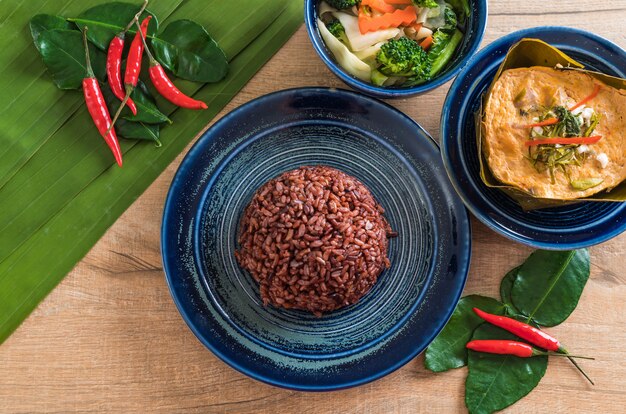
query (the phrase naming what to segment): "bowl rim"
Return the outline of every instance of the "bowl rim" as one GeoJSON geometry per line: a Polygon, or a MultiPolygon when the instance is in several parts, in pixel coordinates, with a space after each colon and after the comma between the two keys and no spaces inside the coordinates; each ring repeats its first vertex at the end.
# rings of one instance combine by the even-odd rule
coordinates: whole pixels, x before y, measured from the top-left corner
{"type": "Polygon", "coordinates": [[[456,66],[447,71],[442,75],[416,86],[405,88],[393,88],[379,87],[356,78],[349,74],[334,61],[327,49],[317,27],[317,5],[322,0],[305,0],[304,11],[305,24],[309,38],[317,54],[334,75],[338,77],[346,84],[352,88],[369,95],[381,98],[403,98],[424,93],[439,87],[453,78],[466,67],[470,60],[478,50],[483,38],[487,23],[488,13],[488,0],[475,0],[479,9],[478,24],[475,35],[471,41],[467,53],[456,66]]]}
{"type": "MultiPolygon", "coordinates": [[[[420,130],[425,138],[425,142],[439,151],[437,143],[417,122],[392,106],[380,100],[350,90],[325,87],[298,87],[273,92],[258,97],[239,106],[220,119],[202,134],[182,160],[172,180],[165,200],[161,224],[160,237],[161,258],[168,289],[179,313],[186,324],[200,342],[219,359],[235,370],[251,378],[273,386],[300,391],[317,392],[341,390],[369,383],[384,377],[404,366],[424,351],[427,347],[443,329],[451,317],[461,297],[469,275],[472,245],[471,226],[467,210],[460,202],[459,209],[463,214],[458,218],[457,227],[466,230],[462,238],[466,244],[465,253],[459,261],[456,274],[460,275],[460,280],[456,281],[459,285],[450,307],[446,312],[442,314],[444,323],[435,329],[422,347],[415,347],[402,358],[385,369],[359,379],[332,385],[311,385],[295,384],[291,382],[282,382],[249,369],[242,364],[224,354],[211,343],[192,320],[192,315],[184,308],[180,295],[173,285],[172,277],[174,269],[168,263],[166,256],[174,252],[168,252],[166,240],[169,234],[166,224],[169,216],[171,217],[177,195],[175,187],[180,186],[186,170],[191,167],[190,163],[203,149],[204,142],[214,129],[222,126],[253,105],[273,97],[303,91],[309,93],[326,93],[330,92],[346,94],[388,107],[420,130]]],[[[451,195],[455,196],[450,187],[451,195]]]]}
{"type": "Polygon", "coordinates": [[[589,247],[612,239],[626,230],[626,219],[621,225],[615,226],[612,230],[588,239],[577,242],[560,241],[556,242],[537,240],[524,236],[505,226],[494,221],[492,217],[484,213],[469,199],[456,178],[447,145],[452,141],[456,141],[457,137],[450,137],[449,122],[450,113],[449,109],[456,98],[459,90],[465,86],[469,70],[478,62],[483,60],[496,49],[508,43],[512,44],[526,37],[530,37],[541,32],[558,32],[587,37],[601,44],[618,55],[626,56],[626,51],[613,42],[599,35],[580,29],[570,27],[553,25],[547,25],[522,29],[498,38],[491,42],[470,59],[463,72],[454,81],[448,91],[444,101],[440,121],[441,154],[446,172],[453,187],[467,208],[476,218],[493,231],[510,239],[530,247],[551,250],[569,250],[589,247]]]}

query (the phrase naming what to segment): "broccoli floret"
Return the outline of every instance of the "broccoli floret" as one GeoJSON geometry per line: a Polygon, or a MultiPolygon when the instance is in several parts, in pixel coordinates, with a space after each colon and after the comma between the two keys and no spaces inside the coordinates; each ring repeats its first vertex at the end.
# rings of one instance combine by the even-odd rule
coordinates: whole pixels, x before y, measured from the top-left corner
{"type": "Polygon", "coordinates": [[[354,6],[358,6],[361,1],[362,0],[326,0],[329,5],[337,9],[345,9],[350,8],[354,6]]]}
{"type": "Polygon", "coordinates": [[[341,22],[337,19],[334,19],[329,22],[325,24],[330,33],[347,46],[349,45],[349,42],[345,32],[345,29],[341,22]]]}
{"type": "Polygon", "coordinates": [[[397,39],[392,39],[383,45],[378,53],[376,58],[380,66],[379,70],[384,74],[388,76],[403,76],[411,78],[428,79],[430,71],[430,62],[425,51],[416,41],[405,37],[397,39]]]}
{"type": "Polygon", "coordinates": [[[437,1],[433,0],[412,0],[415,6],[422,8],[434,8],[438,7],[437,1]]]}

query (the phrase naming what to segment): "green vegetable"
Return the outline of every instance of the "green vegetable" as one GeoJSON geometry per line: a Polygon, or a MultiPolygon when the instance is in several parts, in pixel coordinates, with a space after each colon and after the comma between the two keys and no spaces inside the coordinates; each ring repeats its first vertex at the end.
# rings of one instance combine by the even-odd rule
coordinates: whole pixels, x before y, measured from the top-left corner
{"type": "Polygon", "coordinates": [[[511,291],[511,298],[516,308],[529,319],[533,319],[542,326],[554,326],[563,322],[576,307],[589,276],[590,270],[590,260],[588,251],[584,249],[569,251],[552,251],[538,250],[532,253],[519,269],[518,274],[511,291]]]}
{"type": "Polygon", "coordinates": [[[564,136],[572,137],[575,136],[580,136],[581,132],[581,123],[578,117],[574,115],[566,108],[562,106],[556,106],[553,110],[557,116],[559,120],[559,122],[563,124],[564,136]]]}
{"type": "MultiPolygon", "coordinates": [[[[154,98],[151,94],[149,90],[143,82],[139,80],[138,84],[131,94],[131,96],[137,107],[137,115],[133,115],[126,105],[121,112],[122,118],[132,122],[143,122],[148,124],[173,123],[170,119],[158,109],[154,98]]],[[[111,113],[115,112],[121,103],[113,94],[108,86],[101,88],[111,113]]]]}
{"type": "MultiPolygon", "coordinates": [[[[36,34],[35,44],[41,55],[50,75],[58,88],[63,89],[78,89],[82,87],[82,80],[86,76],[85,55],[83,48],[82,34],[77,30],[53,29],[43,31],[36,34]]],[[[105,57],[104,53],[89,44],[92,67],[97,78],[102,81],[105,79],[105,57]]]]}
{"type": "Polygon", "coordinates": [[[425,8],[434,8],[439,7],[438,3],[434,0],[412,0],[414,5],[421,8],[427,7],[425,8]]]}
{"type": "Polygon", "coordinates": [[[573,188],[577,190],[584,190],[595,187],[596,186],[600,184],[605,180],[601,178],[586,178],[588,179],[576,180],[570,182],[570,183],[573,188]]]}
{"type": "MultiPolygon", "coordinates": [[[[88,40],[102,50],[106,51],[110,42],[114,36],[123,30],[139,10],[141,6],[140,2],[136,4],[116,2],[111,2],[98,5],[88,9],[75,18],[67,19],[78,25],[81,30],[86,26],[90,27],[87,33],[88,40]]],[[[139,19],[140,23],[147,15],[152,15],[152,19],[148,27],[148,36],[151,37],[157,32],[158,26],[158,21],[157,16],[146,10],[141,15],[139,19]]],[[[131,27],[128,35],[131,40],[136,32],[136,27],[131,27]]]]}
{"type": "Polygon", "coordinates": [[[594,112],[592,116],[591,115],[590,123],[589,127],[584,132],[583,136],[591,136],[591,135],[597,126],[600,120],[600,116],[599,114],[594,112]]]}
{"type": "Polygon", "coordinates": [[[502,280],[500,286],[500,292],[501,300],[507,308],[506,310],[508,315],[520,313],[512,302],[511,292],[514,282],[517,277],[517,273],[520,268],[520,265],[507,273],[502,280]]]}
{"type": "Polygon", "coordinates": [[[457,16],[455,12],[450,7],[446,6],[444,9],[444,17],[445,25],[443,29],[445,30],[452,31],[456,29],[457,23],[457,16]]]}
{"type": "Polygon", "coordinates": [[[430,79],[430,62],[426,53],[417,42],[406,37],[402,37],[398,39],[392,39],[383,45],[378,53],[376,59],[381,66],[377,70],[388,76],[402,76],[414,79],[430,79]]]}
{"type": "Polygon", "coordinates": [[[373,69],[371,73],[371,81],[374,85],[379,86],[381,86],[390,78],[379,71],[375,69],[373,69]]]}
{"type": "Polygon", "coordinates": [[[358,6],[360,4],[361,0],[325,0],[329,5],[337,9],[345,9],[350,8],[354,6],[358,6]]]}
{"type": "Polygon", "coordinates": [[[465,17],[469,16],[471,9],[467,0],[447,0],[447,3],[451,5],[459,14],[459,19],[460,21],[464,21],[465,17]]]}
{"type": "Polygon", "coordinates": [[[455,30],[454,34],[451,36],[443,31],[439,30],[433,35],[433,45],[429,51],[428,58],[431,63],[430,77],[434,76],[442,70],[449,61],[450,61],[463,38],[463,34],[459,30],[455,30]]]}
{"type": "Polygon", "coordinates": [[[30,21],[29,25],[32,37],[36,46],[40,52],[40,43],[38,40],[40,34],[48,30],[58,29],[63,30],[74,30],[76,27],[64,18],[59,16],[44,14],[40,14],[33,17],[30,21]]]}
{"type": "Polygon", "coordinates": [[[349,47],[350,43],[345,32],[345,29],[341,22],[337,19],[334,19],[329,22],[325,24],[330,33],[343,43],[345,45],[349,47]]]}
{"type": "Polygon", "coordinates": [[[160,133],[160,125],[148,124],[141,122],[132,122],[125,119],[119,119],[116,123],[115,127],[118,135],[127,139],[133,139],[154,141],[157,147],[163,146],[159,139],[160,133]]]}
{"type": "MultiPolygon", "coordinates": [[[[468,353],[468,374],[465,385],[465,402],[470,414],[489,414],[503,409],[518,401],[535,388],[546,372],[548,361],[548,356],[540,356],[525,358],[507,355],[499,355],[470,351],[468,353]]],[[[476,329],[471,339],[507,339],[520,340],[515,335],[489,324],[483,324],[476,329]]]]}
{"type": "Polygon", "coordinates": [[[219,46],[201,25],[189,20],[178,20],[170,23],[157,37],[152,40],[152,47],[155,57],[165,68],[174,73],[177,77],[197,82],[210,83],[217,82],[223,79],[228,72],[228,62],[225,54],[219,46]]]}
{"type": "Polygon", "coordinates": [[[503,304],[494,299],[476,295],[471,295],[461,299],[446,326],[433,342],[428,347],[425,353],[425,365],[427,369],[436,372],[440,372],[466,365],[467,361],[467,350],[465,347],[466,343],[470,340],[475,329],[485,322],[473,312],[472,308],[476,307],[489,313],[503,315],[505,308],[503,304]]]}

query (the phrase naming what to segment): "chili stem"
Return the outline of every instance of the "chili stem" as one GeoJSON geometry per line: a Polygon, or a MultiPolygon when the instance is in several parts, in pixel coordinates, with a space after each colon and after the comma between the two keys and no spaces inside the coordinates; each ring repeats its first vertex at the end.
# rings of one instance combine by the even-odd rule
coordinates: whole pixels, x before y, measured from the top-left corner
{"type": "Polygon", "coordinates": [[[83,42],[85,50],[86,60],[86,65],[87,77],[91,78],[95,77],[94,73],[93,72],[90,60],[90,56],[88,47],[87,36],[87,32],[88,28],[86,25],[83,30],[83,42]]]}
{"type": "Polygon", "coordinates": [[[146,8],[148,4],[149,0],[145,0],[142,6],[139,11],[129,23],[126,27],[121,33],[126,33],[133,26],[135,22],[137,22],[139,18],[146,8]]]}
{"type": "Polygon", "coordinates": [[[125,95],[112,120],[111,126],[107,129],[107,134],[113,128],[121,113],[126,104],[130,97],[130,93],[132,92],[132,88],[127,87],[126,90],[126,95],[125,95]]]}
{"type": "Polygon", "coordinates": [[[568,355],[566,355],[570,361],[585,378],[593,385],[595,385],[595,384],[591,379],[572,357],[571,357],[568,355]]]}
{"type": "Polygon", "coordinates": [[[144,50],[147,54],[150,62],[150,66],[152,66],[152,63],[155,62],[155,59],[151,53],[149,49],[145,38],[138,22],[136,20],[136,24],[139,28],[139,33],[142,41],[144,45],[144,50]]]}
{"type": "Polygon", "coordinates": [[[595,360],[595,358],[594,357],[590,357],[574,355],[557,353],[546,353],[546,355],[553,356],[557,356],[571,358],[576,358],[590,360],[595,360]]]}

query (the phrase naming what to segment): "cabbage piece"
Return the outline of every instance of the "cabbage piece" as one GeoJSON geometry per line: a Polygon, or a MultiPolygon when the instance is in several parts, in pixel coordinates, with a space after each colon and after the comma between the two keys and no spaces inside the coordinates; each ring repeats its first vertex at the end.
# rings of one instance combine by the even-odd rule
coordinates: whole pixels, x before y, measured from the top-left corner
{"type": "Polygon", "coordinates": [[[319,16],[323,16],[326,13],[331,13],[338,12],[338,10],[334,8],[327,3],[323,1],[319,4],[318,13],[319,16]]]}
{"type": "Polygon", "coordinates": [[[371,68],[357,57],[341,42],[334,36],[330,32],[319,18],[317,22],[322,37],[326,45],[331,51],[342,68],[352,75],[362,80],[369,82],[371,75],[371,68]]]}
{"type": "Polygon", "coordinates": [[[377,54],[380,50],[381,46],[387,42],[380,42],[361,51],[354,52],[354,55],[358,57],[361,60],[369,64],[374,64],[377,54]]]}
{"type": "Polygon", "coordinates": [[[361,34],[358,23],[358,18],[349,14],[340,12],[333,12],[332,14],[341,22],[345,29],[346,35],[348,38],[353,52],[357,51],[361,51],[380,42],[388,40],[395,37],[400,33],[400,29],[396,28],[387,29],[361,34]]]}

